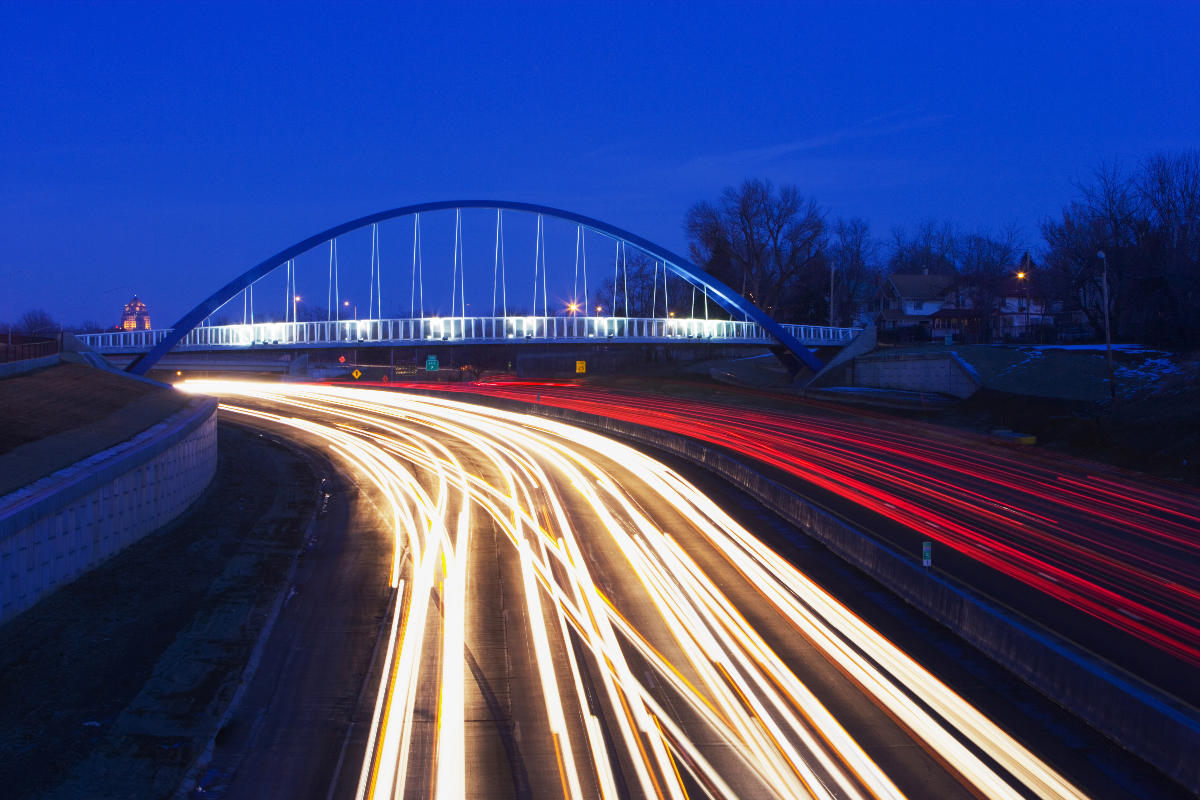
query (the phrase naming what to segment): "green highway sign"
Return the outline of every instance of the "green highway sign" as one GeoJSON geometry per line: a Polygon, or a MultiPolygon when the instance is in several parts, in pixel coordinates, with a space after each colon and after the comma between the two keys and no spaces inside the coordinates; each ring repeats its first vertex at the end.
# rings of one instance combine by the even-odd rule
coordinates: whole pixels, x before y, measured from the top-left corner
{"type": "Polygon", "coordinates": [[[430,355],[426,357],[425,368],[427,372],[435,372],[439,370],[439,361],[437,357],[438,356],[430,355]]]}
{"type": "Polygon", "coordinates": [[[931,551],[932,541],[923,541],[922,546],[922,562],[924,567],[931,567],[931,551]]]}

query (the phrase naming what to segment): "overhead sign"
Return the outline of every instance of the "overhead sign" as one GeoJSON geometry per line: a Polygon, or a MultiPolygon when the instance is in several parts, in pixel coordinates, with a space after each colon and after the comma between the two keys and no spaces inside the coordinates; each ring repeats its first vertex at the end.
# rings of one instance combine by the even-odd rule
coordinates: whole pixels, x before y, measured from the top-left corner
{"type": "Polygon", "coordinates": [[[576,360],[575,372],[578,374],[586,374],[586,361],[582,360],[576,360]]]}
{"type": "Polygon", "coordinates": [[[439,361],[437,356],[429,355],[426,359],[425,367],[427,372],[435,372],[439,370],[439,361]]]}
{"type": "Polygon", "coordinates": [[[362,378],[361,377],[363,373],[360,370],[356,369],[350,374],[356,379],[362,378]]]}
{"type": "Polygon", "coordinates": [[[931,549],[932,541],[923,541],[922,546],[922,561],[923,567],[931,567],[931,549]]]}

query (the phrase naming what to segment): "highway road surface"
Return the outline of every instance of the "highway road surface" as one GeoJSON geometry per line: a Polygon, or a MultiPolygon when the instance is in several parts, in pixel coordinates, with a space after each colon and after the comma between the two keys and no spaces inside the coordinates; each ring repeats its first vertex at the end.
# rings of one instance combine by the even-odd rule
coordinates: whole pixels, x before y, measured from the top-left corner
{"type": "Polygon", "coordinates": [[[1052,454],[985,445],[977,437],[934,426],[832,410],[815,403],[796,403],[784,409],[755,408],[753,393],[727,394],[725,402],[578,385],[502,382],[471,384],[413,384],[425,390],[459,391],[561,407],[636,423],[692,437],[757,462],[759,468],[781,476],[804,495],[903,552],[919,555],[922,541],[933,542],[934,566],[957,581],[996,599],[1192,705],[1200,707],[1200,683],[1194,679],[1200,664],[1200,496],[1187,487],[1052,454]]]}
{"type": "Polygon", "coordinates": [[[562,423],[435,398],[363,389],[195,380],[183,388],[221,397],[223,413],[319,442],[369,480],[387,533],[381,578],[395,591],[382,621],[377,670],[367,690],[371,718],[343,759],[345,797],[421,797],[712,798],[1083,797],[1079,789],[736,522],[696,487],[664,465],[623,444],[562,423]]]}

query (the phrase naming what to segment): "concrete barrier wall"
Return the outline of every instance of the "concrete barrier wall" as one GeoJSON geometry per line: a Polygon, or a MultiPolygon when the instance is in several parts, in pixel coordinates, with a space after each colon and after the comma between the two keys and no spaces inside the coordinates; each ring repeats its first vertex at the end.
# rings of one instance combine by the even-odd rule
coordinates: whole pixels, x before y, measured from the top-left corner
{"type": "Polygon", "coordinates": [[[178,412],[131,439],[0,498],[0,624],[181,514],[204,491],[216,471],[216,399],[199,397],[178,412]]]}
{"type": "MultiPolygon", "coordinates": [[[[719,449],[693,439],[613,419],[552,407],[478,396],[464,396],[476,403],[575,423],[631,441],[654,446],[712,471],[807,533],[933,619],[942,624],[1052,700],[1195,793],[1200,791],[1200,719],[1190,710],[1135,677],[1121,672],[1065,641],[919,565],[915,559],[897,552],[816,507],[795,492],[719,449]]],[[[444,399],[445,392],[419,392],[444,399]]]]}
{"type": "Polygon", "coordinates": [[[848,368],[850,385],[864,387],[945,394],[964,399],[974,394],[982,385],[978,375],[953,352],[924,354],[875,354],[854,358],[852,367],[848,368]]]}

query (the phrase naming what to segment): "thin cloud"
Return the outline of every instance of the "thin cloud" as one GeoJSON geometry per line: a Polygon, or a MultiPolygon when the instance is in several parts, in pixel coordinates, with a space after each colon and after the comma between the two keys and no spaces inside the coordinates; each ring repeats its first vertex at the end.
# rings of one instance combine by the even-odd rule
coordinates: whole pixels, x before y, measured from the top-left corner
{"type": "Polygon", "coordinates": [[[897,119],[902,114],[891,114],[872,118],[856,125],[800,140],[758,148],[742,150],[724,154],[712,154],[695,158],[681,165],[681,171],[688,172],[736,171],[741,172],[762,168],[775,162],[804,153],[822,149],[842,142],[878,138],[914,129],[935,126],[948,119],[949,115],[939,114],[897,119]]]}

